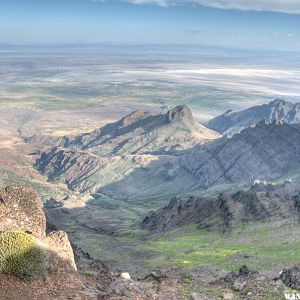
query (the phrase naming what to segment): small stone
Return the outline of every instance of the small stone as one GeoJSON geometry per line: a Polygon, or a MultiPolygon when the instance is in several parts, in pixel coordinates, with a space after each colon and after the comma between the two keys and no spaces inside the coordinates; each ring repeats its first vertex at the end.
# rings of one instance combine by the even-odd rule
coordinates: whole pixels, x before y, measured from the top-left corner
{"type": "Polygon", "coordinates": [[[198,293],[195,292],[191,293],[191,295],[190,300],[214,300],[209,296],[208,296],[198,293]]]}
{"type": "Polygon", "coordinates": [[[242,291],[244,287],[245,283],[238,280],[236,280],[233,285],[233,289],[237,291],[242,291]]]}
{"type": "Polygon", "coordinates": [[[223,295],[223,299],[226,300],[232,300],[234,297],[233,293],[227,292],[229,293],[224,293],[223,295]]]}
{"type": "Polygon", "coordinates": [[[191,298],[189,299],[194,300],[199,300],[200,299],[200,295],[197,293],[192,293],[191,296],[191,298]]]}
{"type": "Polygon", "coordinates": [[[121,273],[121,278],[128,280],[132,279],[131,278],[129,273],[128,272],[125,272],[121,273]]]}

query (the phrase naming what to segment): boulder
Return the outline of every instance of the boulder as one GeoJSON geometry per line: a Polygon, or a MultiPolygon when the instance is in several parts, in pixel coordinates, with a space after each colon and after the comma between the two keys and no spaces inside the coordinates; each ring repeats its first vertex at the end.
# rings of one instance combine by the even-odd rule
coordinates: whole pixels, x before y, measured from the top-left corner
{"type": "Polygon", "coordinates": [[[49,272],[55,273],[64,272],[73,273],[77,271],[73,251],[67,235],[64,231],[54,231],[49,234],[43,241],[48,249],[49,255],[49,259],[48,268],[49,272]]]}
{"type": "Polygon", "coordinates": [[[10,272],[10,269],[4,266],[0,271],[16,275],[28,273],[28,277],[37,277],[34,275],[41,275],[37,272],[28,272],[26,265],[23,261],[27,254],[36,265],[41,265],[44,270],[43,274],[53,275],[55,278],[59,277],[63,285],[70,281],[80,286],[73,251],[66,233],[62,231],[54,231],[46,236],[46,220],[41,201],[34,190],[20,186],[6,187],[0,191],[0,222],[2,247],[6,246],[8,250],[2,253],[1,262],[9,261],[12,255],[17,258],[18,267],[22,261],[23,268],[17,272],[10,272]],[[10,244],[19,245],[18,248],[13,248],[14,251],[11,255],[10,244]],[[41,255],[41,251],[46,254],[41,255]]]}
{"type": "Polygon", "coordinates": [[[289,269],[283,269],[280,273],[280,278],[283,283],[288,287],[295,289],[300,290],[300,266],[298,265],[295,266],[289,269]]]}
{"type": "Polygon", "coordinates": [[[0,231],[17,230],[24,231],[30,233],[39,238],[45,237],[46,232],[46,220],[45,215],[43,211],[41,202],[37,194],[33,189],[20,186],[13,187],[7,187],[3,189],[0,189],[0,231]]]}

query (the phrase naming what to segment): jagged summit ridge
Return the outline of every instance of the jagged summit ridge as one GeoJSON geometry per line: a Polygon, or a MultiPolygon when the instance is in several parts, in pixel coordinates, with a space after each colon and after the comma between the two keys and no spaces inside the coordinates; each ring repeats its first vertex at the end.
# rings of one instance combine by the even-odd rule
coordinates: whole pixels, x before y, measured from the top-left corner
{"type": "Polygon", "coordinates": [[[235,112],[230,110],[219,116],[207,122],[206,126],[211,129],[219,132],[226,135],[231,135],[234,133],[240,132],[241,130],[261,121],[265,119],[267,123],[271,123],[277,119],[280,119],[283,123],[292,124],[300,123],[300,103],[293,103],[280,99],[276,99],[267,104],[252,107],[248,109],[239,112],[235,112]]]}
{"type": "Polygon", "coordinates": [[[162,151],[167,151],[179,149],[186,149],[198,143],[219,137],[219,134],[194,121],[191,110],[185,105],[180,105],[170,110],[164,114],[153,114],[144,110],[137,110],[124,117],[119,121],[105,126],[92,132],[71,138],[66,138],[62,144],[64,148],[80,149],[85,151],[87,150],[97,155],[106,156],[112,156],[124,154],[138,154],[162,151]]]}
{"type": "Polygon", "coordinates": [[[154,232],[162,232],[173,229],[177,227],[189,224],[197,224],[199,228],[207,228],[219,230],[224,233],[230,231],[231,225],[264,220],[269,220],[272,218],[287,218],[293,216],[295,205],[295,199],[299,199],[299,192],[297,188],[290,189],[284,185],[278,186],[262,186],[258,190],[255,186],[248,190],[240,190],[232,192],[223,193],[205,198],[201,197],[191,196],[186,202],[179,198],[175,197],[170,200],[169,204],[156,211],[152,211],[141,221],[141,226],[154,232]]]}
{"type": "Polygon", "coordinates": [[[148,118],[152,114],[148,111],[144,110],[137,110],[133,112],[124,117],[119,121],[120,125],[120,127],[125,127],[130,125],[138,121],[148,118]]]}
{"type": "MultiPolygon", "coordinates": [[[[184,119],[188,120],[192,122],[194,121],[193,117],[192,112],[188,106],[186,105],[179,105],[169,110],[164,114],[158,115],[156,115],[158,118],[162,116],[166,116],[167,121],[170,122],[180,121],[180,120],[184,119]]],[[[133,124],[139,121],[146,119],[151,116],[155,116],[155,115],[148,111],[141,109],[133,112],[122,118],[119,122],[122,128],[133,124]]]]}

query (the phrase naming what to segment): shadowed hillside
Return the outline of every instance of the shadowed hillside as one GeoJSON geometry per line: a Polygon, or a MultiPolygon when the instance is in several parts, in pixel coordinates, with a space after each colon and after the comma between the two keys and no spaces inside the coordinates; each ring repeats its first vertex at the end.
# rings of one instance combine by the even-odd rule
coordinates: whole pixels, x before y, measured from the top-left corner
{"type": "Polygon", "coordinates": [[[85,134],[72,138],[66,138],[57,146],[48,152],[42,153],[36,164],[37,168],[43,173],[47,174],[50,180],[60,180],[66,183],[70,189],[83,192],[111,194],[108,188],[116,182],[123,182],[123,180],[131,180],[130,184],[124,184],[124,188],[121,192],[123,199],[131,197],[141,197],[169,194],[171,185],[178,193],[184,185],[186,190],[194,188],[194,181],[179,165],[177,154],[180,151],[219,137],[219,135],[194,121],[190,109],[185,106],[178,106],[165,114],[153,115],[145,111],[136,111],[117,122],[106,126],[89,134],[85,134]],[[155,186],[155,190],[150,190],[155,186]],[[106,192],[103,190],[107,187],[106,192]]]}

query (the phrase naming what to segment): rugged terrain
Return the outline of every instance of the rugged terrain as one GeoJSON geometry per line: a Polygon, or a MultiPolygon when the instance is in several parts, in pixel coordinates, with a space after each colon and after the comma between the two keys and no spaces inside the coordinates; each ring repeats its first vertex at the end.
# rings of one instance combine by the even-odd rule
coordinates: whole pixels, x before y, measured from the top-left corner
{"type": "Polygon", "coordinates": [[[203,197],[191,197],[186,201],[176,198],[171,199],[168,205],[154,212],[149,213],[142,221],[141,226],[154,232],[162,233],[178,227],[192,224],[196,224],[200,229],[217,230],[224,234],[230,234],[232,227],[238,224],[245,224],[263,221],[264,222],[285,219],[300,219],[299,208],[299,198],[300,200],[299,187],[295,184],[288,182],[282,185],[273,185],[255,184],[250,190],[240,190],[236,192],[226,193],[222,193],[217,196],[203,197]]]}
{"type": "MultiPolygon", "coordinates": [[[[35,247],[43,247],[47,253],[41,266],[45,273],[33,274],[28,273],[28,278],[20,277],[12,267],[13,263],[18,262],[20,267],[33,268],[30,264],[20,264],[24,260],[31,260],[36,259],[37,252],[31,250],[31,257],[27,257],[27,253],[21,252],[15,257],[5,257],[5,249],[2,248],[0,256],[0,268],[3,268],[3,258],[10,259],[11,266],[0,273],[1,299],[9,300],[14,299],[107,299],[138,299],[143,300],[202,299],[225,299],[229,300],[238,299],[274,299],[271,297],[282,297],[286,287],[297,289],[300,281],[298,267],[283,270],[281,277],[276,271],[272,273],[260,273],[250,270],[246,266],[242,266],[237,273],[224,271],[211,267],[199,267],[184,271],[177,268],[163,269],[157,269],[140,278],[132,279],[128,273],[122,273],[110,270],[107,266],[74,244],[72,249],[66,234],[61,231],[54,231],[46,235],[46,225],[44,213],[37,195],[33,190],[22,187],[6,187],[0,191],[1,197],[0,211],[1,215],[1,226],[0,243],[3,243],[3,238],[13,239],[17,235],[34,237],[38,241],[35,247]]],[[[18,242],[11,251],[17,252],[18,242]]],[[[24,272],[30,269],[17,269],[24,272]]]]}
{"type": "Polygon", "coordinates": [[[63,139],[58,145],[47,152],[42,153],[36,164],[37,169],[48,176],[52,180],[62,180],[70,189],[82,192],[88,192],[94,194],[98,193],[114,198],[128,199],[132,197],[156,197],[171,193],[179,193],[184,189],[192,189],[196,183],[185,170],[180,167],[177,153],[194,146],[219,137],[219,135],[194,121],[190,109],[185,106],[179,106],[163,114],[153,115],[145,111],[136,111],[117,122],[104,127],[91,133],[63,139]],[[117,188],[113,186],[117,181],[123,188],[117,188]]]}
{"type": "Polygon", "coordinates": [[[40,154],[36,166],[53,184],[65,183],[72,192],[65,197],[48,198],[45,208],[49,224],[67,231],[73,242],[96,258],[100,258],[108,265],[129,271],[133,274],[145,274],[157,266],[174,266],[187,268],[212,264],[222,269],[238,271],[239,263],[251,263],[255,270],[272,270],[277,266],[285,267],[297,259],[293,249],[297,249],[297,233],[299,229],[297,218],[293,211],[292,193],[285,197],[286,190],[279,193],[277,189],[285,180],[296,194],[299,181],[299,124],[286,124],[278,119],[271,123],[262,121],[245,129],[231,137],[216,137],[206,141],[194,132],[211,133],[191,119],[189,108],[182,106],[163,114],[155,115],[139,110],[116,122],[89,133],[62,138],[56,146],[40,154]],[[168,203],[173,196],[183,200],[174,200],[168,208],[155,213],[140,229],[139,224],[153,209],[157,210],[168,203]],[[248,190],[255,181],[268,184],[268,192],[248,190]],[[180,144],[184,140],[189,145],[186,149],[180,144]],[[169,136],[169,143],[159,138],[169,136]],[[205,216],[207,221],[198,227],[205,216]],[[293,232],[292,236],[285,234],[289,230],[293,232]]]}
{"type": "Polygon", "coordinates": [[[252,183],[257,179],[266,180],[275,180],[283,176],[288,176],[299,169],[300,165],[299,151],[300,147],[299,139],[300,135],[300,124],[285,124],[278,121],[268,124],[263,121],[246,129],[230,138],[226,137],[206,144],[202,146],[197,146],[193,149],[189,150],[180,158],[182,167],[198,181],[199,186],[205,188],[220,184],[231,183],[241,183],[245,182],[252,183]]]}
{"type": "Polygon", "coordinates": [[[165,120],[163,125],[156,126],[154,130],[139,133],[140,120],[136,121],[142,115],[142,122],[152,123],[153,116],[143,119],[145,113],[139,112],[125,118],[135,121],[126,126],[116,130],[124,122],[124,118],[119,123],[113,124],[93,133],[62,141],[63,146],[57,146],[48,152],[42,153],[36,164],[37,169],[48,175],[50,180],[59,180],[67,184],[70,189],[119,199],[142,198],[160,196],[165,198],[168,196],[193,193],[197,190],[205,189],[226,184],[252,184],[255,179],[268,180],[275,180],[298,171],[300,167],[299,153],[300,147],[300,124],[286,124],[279,120],[269,123],[262,121],[245,129],[239,134],[229,137],[216,138],[216,134],[200,127],[195,127],[190,131],[188,125],[194,124],[188,113],[170,122],[168,117],[172,112],[153,118],[165,120]],[[128,151],[127,145],[133,145],[128,151]],[[182,150],[182,143],[186,145],[182,150]]]}
{"type": "MultiPolygon", "coordinates": [[[[284,95],[293,102],[297,99],[299,70],[276,70],[277,56],[267,70],[253,67],[253,56],[239,60],[244,64],[248,59],[252,62],[242,69],[236,60],[236,51],[232,56],[224,55],[226,64],[215,67],[216,57],[206,48],[205,55],[192,48],[193,58],[178,48],[178,54],[170,56],[152,49],[146,59],[143,51],[119,53],[112,47],[102,50],[90,48],[88,57],[82,49],[46,49],[30,50],[21,47],[0,53],[3,66],[0,87],[0,186],[15,184],[34,187],[43,202],[48,226],[45,233],[45,217],[35,193],[27,188],[6,188],[2,190],[0,204],[2,240],[12,231],[23,231],[21,236],[41,242],[52,252],[50,262],[59,261],[60,269],[55,262],[48,271],[48,277],[39,277],[28,281],[10,274],[0,274],[1,290],[7,299],[66,299],[221,299],[282,299],[284,292],[299,288],[299,241],[299,131],[299,105],[280,100],[252,108],[253,103],[261,104],[284,95]],[[229,108],[236,110],[250,108],[240,112],[230,111],[208,122],[204,122],[229,108]],[[258,178],[263,185],[251,187],[258,178]],[[76,265],[74,261],[68,237],[72,243],[76,265]],[[194,119],[190,109],[180,103],[186,103],[193,111],[194,119]]],[[[267,55],[261,55],[261,62],[265,65],[267,55]]],[[[11,266],[6,261],[0,268],[11,266]]],[[[291,64],[294,68],[294,58],[291,53],[291,64]]]]}
{"type": "MultiPolygon", "coordinates": [[[[300,274],[298,265],[284,270],[279,274],[278,268],[268,272],[260,272],[254,271],[245,266],[241,266],[237,272],[230,272],[210,266],[200,266],[189,269],[167,268],[157,268],[151,272],[134,279],[127,273],[122,273],[112,270],[99,260],[95,259],[89,254],[74,244],[71,247],[66,234],[60,231],[52,232],[46,236],[45,231],[46,227],[45,218],[38,198],[35,191],[21,187],[7,187],[1,191],[1,228],[0,243],[4,235],[13,236],[14,233],[21,233],[25,235],[33,235],[40,241],[37,245],[44,247],[48,253],[47,260],[43,265],[46,269],[45,277],[35,275],[30,278],[21,278],[12,273],[0,273],[1,299],[9,300],[14,299],[103,299],[178,300],[191,299],[212,300],[223,299],[227,300],[244,299],[284,299],[284,293],[296,293],[300,285],[300,274]]],[[[19,257],[14,257],[12,261],[21,260],[26,257],[26,253],[20,253],[19,257]]],[[[2,268],[3,251],[0,256],[2,268]]]]}
{"type": "Polygon", "coordinates": [[[289,124],[293,124],[300,123],[300,103],[292,103],[281,99],[277,99],[267,104],[260,105],[252,107],[242,111],[236,111],[228,110],[223,114],[212,119],[205,123],[206,126],[211,129],[226,135],[231,135],[235,133],[239,132],[243,129],[262,121],[266,121],[266,123],[271,123],[279,119],[283,122],[289,124]]]}
{"type": "Polygon", "coordinates": [[[54,231],[46,235],[46,221],[40,200],[35,191],[22,187],[6,187],[0,191],[0,210],[1,218],[0,225],[1,229],[0,240],[2,246],[1,251],[1,269],[0,280],[1,290],[5,299],[44,299],[52,297],[56,297],[62,293],[72,293],[72,290],[80,290],[84,288],[78,276],[72,249],[66,233],[59,231],[54,231]],[[6,248],[6,243],[13,243],[13,248],[6,248]],[[26,277],[33,280],[28,284],[26,277]],[[45,278],[47,278],[47,284],[43,283],[45,278]],[[32,245],[28,245],[31,240],[33,241],[32,245]]]}

